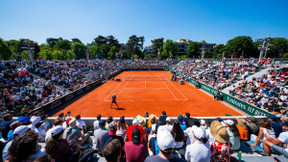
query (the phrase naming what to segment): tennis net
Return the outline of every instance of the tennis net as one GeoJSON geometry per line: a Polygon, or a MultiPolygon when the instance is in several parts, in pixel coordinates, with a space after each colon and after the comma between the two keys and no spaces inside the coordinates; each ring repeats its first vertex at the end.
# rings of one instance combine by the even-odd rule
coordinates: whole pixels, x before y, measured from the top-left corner
{"type": "Polygon", "coordinates": [[[165,81],[167,80],[166,76],[150,77],[142,76],[138,76],[128,77],[128,76],[123,79],[126,81],[165,81]]]}

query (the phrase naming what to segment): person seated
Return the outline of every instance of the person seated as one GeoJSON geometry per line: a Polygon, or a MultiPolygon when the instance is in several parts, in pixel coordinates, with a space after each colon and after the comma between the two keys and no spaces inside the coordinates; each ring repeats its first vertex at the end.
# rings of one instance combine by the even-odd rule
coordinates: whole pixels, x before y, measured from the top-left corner
{"type": "Polygon", "coordinates": [[[223,100],[223,96],[220,92],[219,89],[216,94],[214,96],[213,100],[218,100],[222,101],[223,100]]]}
{"type": "Polygon", "coordinates": [[[273,150],[284,155],[284,156],[288,158],[288,121],[286,121],[282,124],[282,128],[286,131],[281,133],[277,139],[269,136],[263,142],[263,147],[266,156],[271,156],[272,149],[273,147],[273,150]]]}

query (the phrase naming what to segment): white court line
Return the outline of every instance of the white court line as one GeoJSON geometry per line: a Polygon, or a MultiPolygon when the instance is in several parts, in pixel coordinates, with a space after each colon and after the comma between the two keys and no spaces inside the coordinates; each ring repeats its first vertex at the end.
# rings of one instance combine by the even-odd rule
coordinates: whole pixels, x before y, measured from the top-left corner
{"type": "Polygon", "coordinates": [[[187,101],[188,100],[184,95],[182,92],[179,92],[181,91],[177,88],[171,83],[169,82],[171,81],[167,81],[180,93],[187,101]]]}
{"type": "MultiPolygon", "coordinates": [[[[138,101],[136,102],[141,101],[174,101],[176,100],[174,99],[142,99],[138,100],[117,100],[117,102],[120,101],[131,101],[133,102],[136,101],[134,102],[138,101]]],[[[178,99],[176,101],[187,101],[184,99],[178,99]]],[[[113,100],[104,100],[104,102],[110,102],[113,100]]]]}
{"type": "Polygon", "coordinates": [[[168,89],[166,88],[124,88],[127,89],[168,89]]]}
{"type": "MultiPolygon", "coordinates": [[[[162,81],[162,82],[167,88],[174,97],[176,101],[177,99],[175,96],[165,83],[162,81]]],[[[159,74],[158,74],[160,79],[161,79],[159,74]]]]}
{"type": "Polygon", "coordinates": [[[146,87],[146,75],[145,77],[145,89],[146,87]]]}
{"type": "MultiPolygon", "coordinates": [[[[118,94],[117,97],[118,99],[118,97],[125,88],[129,82],[129,79],[125,85],[118,94]]],[[[132,77],[133,73],[132,75],[129,77],[132,77]]],[[[118,100],[117,99],[117,101],[118,101],[118,100]]]]}
{"type": "Polygon", "coordinates": [[[112,95],[112,94],[123,82],[123,81],[117,86],[116,87],[116,88],[107,95],[104,99],[104,100],[108,97],[112,95]]]}

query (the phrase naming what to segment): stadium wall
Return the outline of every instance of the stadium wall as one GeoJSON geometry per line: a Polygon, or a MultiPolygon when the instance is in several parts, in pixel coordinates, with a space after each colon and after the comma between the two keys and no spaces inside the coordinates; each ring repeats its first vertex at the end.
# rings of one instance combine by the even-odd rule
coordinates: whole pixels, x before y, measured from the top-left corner
{"type": "MultiPolygon", "coordinates": [[[[264,116],[273,115],[267,111],[264,110],[252,105],[241,100],[237,98],[223,92],[219,92],[223,95],[223,101],[246,113],[252,116],[264,116]]],[[[217,92],[217,90],[211,87],[200,82],[199,83],[201,84],[201,89],[202,89],[207,92],[213,95],[215,95],[217,92]]],[[[199,82],[195,80],[194,79],[190,79],[189,82],[194,85],[195,85],[199,82]]],[[[177,73],[178,76],[182,77],[184,76],[180,73],[177,73]]]]}

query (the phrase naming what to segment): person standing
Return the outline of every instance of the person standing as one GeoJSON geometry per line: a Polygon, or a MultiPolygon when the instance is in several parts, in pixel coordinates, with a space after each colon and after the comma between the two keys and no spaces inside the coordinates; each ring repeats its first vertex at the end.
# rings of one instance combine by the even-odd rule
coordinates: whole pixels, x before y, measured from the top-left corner
{"type": "Polygon", "coordinates": [[[119,107],[116,101],[117,95],[116,97],[115,92],[112,97],[112,100],[110,108],[112,108],[112,105],[115,104],[116,104],[117,108],[118,111],[119,107]]]}
{"type": "Polygon", "coordinates": [[[211,158],[210,161],[222,161],[229,162],[231,157],[232,151],[232,145],[229,140],[229,136],[227,132],[227,129],[218,121],[216,120],[212,122],[210,128],[212,136],[215,138],[215,142],[212,143],[210,147],[211,154],[211,158]]]}
{"type": "Polygon", "coordinates": [[[195,142],[189,145],[186,147],[185,158],[187,161],[196,162],[209,162],[211,154],[209,148],[206,147],[202,141],[202,140],[205,136],[205,131],[201,128],[197,127],[193,129],[195,142]]]}

